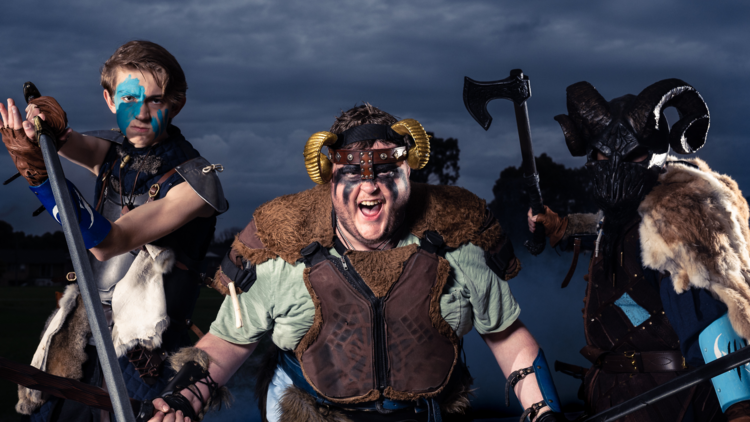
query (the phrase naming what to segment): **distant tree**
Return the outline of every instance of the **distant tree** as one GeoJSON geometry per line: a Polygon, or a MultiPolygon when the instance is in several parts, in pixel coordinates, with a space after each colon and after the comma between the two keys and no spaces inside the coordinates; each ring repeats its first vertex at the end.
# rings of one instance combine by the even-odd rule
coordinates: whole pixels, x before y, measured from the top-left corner
{"type": "MultiPolygon", "coordinates": [[[[596,212],[597,208],[592,198],[592,187],[585,168],[567,168],[563,165],[556,163],[545,153],[536,158],[536,164],[540,179],[540,186],[544,204],[554,211],[562,216],[571,213],[596,212]]],[[[526,215],[529,205],[528,195],[523,184],[523,171],[519,168],[511,166],[501,171],[500,176],[493,188],[494,200],[488,205],[508,234],[516,240],[520,240],[528,238],[526,215]]]]}
{"type": "Polygon", "coordinates": [[[67,249],[67,244],[64,235],[62,231],[48,232],[41,235],[28,235],[21,231],[13,231],[13,227],[9,223],[0,220],[0,249],[18,249],[27,250],[44,249],[48,250],[53,249],[67,249]]]}
{"type": "Polygon", "coordinates": [[[415,182],[439,184],[444,185],[454,185],[459,177],[459,172],[460,168],[458,164],[460,150],[458,146],[458,139],[450,138],[445,139],[434,137],[434,133],[427,132],[430,137],[430,159],[426,166],[421,170],[412,170],[410,179],[415,182]]]}

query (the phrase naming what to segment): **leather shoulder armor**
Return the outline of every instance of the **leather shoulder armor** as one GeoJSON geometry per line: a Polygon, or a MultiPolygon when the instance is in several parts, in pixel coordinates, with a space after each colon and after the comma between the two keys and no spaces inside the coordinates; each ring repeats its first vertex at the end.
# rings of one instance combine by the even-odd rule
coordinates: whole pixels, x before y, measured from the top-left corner
{"type": "Polygon", "coordinates": [[[227,211],[228,207],[228,203],[224,196],[223,190],[215,167],[204,158],[199,156],[189,160],[175,167],[176,171],[190,186],[196,193],[202,199],[219,213],[223,213],[227,211]]]}

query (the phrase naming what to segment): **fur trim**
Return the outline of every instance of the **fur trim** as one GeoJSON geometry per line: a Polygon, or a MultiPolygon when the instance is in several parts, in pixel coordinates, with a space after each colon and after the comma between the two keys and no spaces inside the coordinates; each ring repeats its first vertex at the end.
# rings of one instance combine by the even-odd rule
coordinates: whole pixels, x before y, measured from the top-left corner
{"type": "Polygon", "coordinates": [[[598,231],[598,223],[601,218],[600,214],[588,213],[576,213],[567,215],[568,223],[562,239],[563,240],[574,234],[596,234],[598,231]]]}
{"type": "MultiPolygon", "coordinates": [[[[266,250],[260,250],[248,245],[240,235],[232,246],[239,254],[256,265],[279,256],[292,265],[301,258],[300,250],[316,240],[325,248],[333,247],[334,231],[331,222],[332,205],[330,197],[330,184],[323,184],[302,192],[277,198],[260,206],[254,214],[254,223],[257,227],[256,237],[266,250]]],[[[485,201],[465,189],[453,186],[440,186],[417,183],[412,183],[406,219],[407,225],[415,236],[423,239],[425,231],[434,230],[440,234],[448,247],[456,248],[470,241],[487,250],[506,240],[502,229],[496,221],[484,226],[487,219],[485,201]]]]}
{"type": "Polygon", "coordinates": [[[728,306],[728,314],[733,327],[743,338],[750,339],[750,256],[748,252],[748,206],[737,185],[730,177],[712,172],[704,161],[697,159],[687,160],[700,169],[677,163],[668,164],[666,173],[660,176],[658,184],[639,206],[642,222],[639,228],[642,250],[643,265],[657,270],[671,272],[674,290],[679,294],[692,287],[708,289],[728,306]]]}
{"type": "Polygon", "coordinates": [[[419,244],[412,244],[405,247],[398,248],[382,251],[348,251],[347,254],[354,268],[377,298],[381,298],[385,296],[396,281],[398,280],[402,273],[404,264],[418,249],[419,244]]]}
{"type": "MultiPolygon", "coordinates": [[[[161,158],[155,155],[140,155],[135,154],[131,155],[132,161],[130,164],[130,171],[140,171],[152,175],[152,176],[157,174],[162,164],[161,158]]],[[[116,146],[117,153],[121,158],[127,155],[130,155],[132,151],[120,145],[116,146]]],[[[119,188],[118,184],[114,184],[119,188]]]]}
{"type": "MultiPolygon", "coordinates": [[[[204,371],[208,372],[210,364],[213,359],[203,350],[196,347],[185,347],[169,357],[168,360],[170,366],[176,374],[181,370],[184,365],[189,362],[196,362],[204,371]]],[[[203,408],[198,414],[198,421],[202,420],[208,410],[214,410],[218,409],[223,405],[229,408],[233,402],[233,398],[231,393],[225,385],[216,389],[206,402],[203,408]]]]}
{"type": "Polygon", "coordinates": [[[341,412],[331,408],[317,405],[314,398],[297,387],[291,385],[285,390],[279,402],[279,406],[281,411],[280,422],[354,422],[341,412]]]}
{"type": "MultiPolygon", "coordinates": [[[[85,352],[85,347],[90,335],[90,330],[85,309],[76,284],[68,285],[59,302],[60,308],[55,310],[49,318],[46,324],[38,347],[33,357],[31,365],[50,374],[79,380],[83,377],[82,366],[88,357],[85,352]]],[[[18,390],[19,401],[16,405],[16,411],[21,414],[30,415],[47,401],[41,391],[30,389],[19,385],[18,390]]]]}
{"type": "Polygon", "coordinates": [[[112,298],[113,323],[112,336],[117,357],[122,357],[130,350],[139,344],[148,349],[153,349],[161,346],[163,333],[169,325],[169,318],[166,311],[166,302],[163,281],[163,274],[170,272],[175,262],[175,256],[172,250],[147,244],[144,250],[140,251],[135,260],[122,280],[116,284],[112,298]]]}
{"type": "Polygon", "coordinates": [[[470,412],[471,408],[471,403],[470,398],[474,396],[474,389],[471,388],[474,381],[468,370],[464,364],[460,363],[462,370],[455,374],[451,379],[445,389],[444,397],[441,400],[440,408],[443,412],[451,414],[466,414],[470,412]]]}

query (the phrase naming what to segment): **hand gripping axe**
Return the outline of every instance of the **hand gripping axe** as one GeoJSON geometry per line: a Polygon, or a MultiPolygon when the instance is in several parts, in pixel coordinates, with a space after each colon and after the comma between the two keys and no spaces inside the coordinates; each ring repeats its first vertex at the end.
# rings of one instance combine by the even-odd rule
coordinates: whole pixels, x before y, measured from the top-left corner
{"type": "MultiPolygon", "coordinates": [[[[465,76],[463,96],[465,106],[473,118],[486,130],[491,126],[492,118],[487,110],[487,104],[494,99],[505,99],[513,101],[521,148],[524,184],[529,195],[531,209],[534,215],[543,214],[545,211],[539,186],[539,178],[536,168],[532,144],[526,101],[531,95],[529,78],[519,69],[513,69],[509,77],[501,80],[488,82],[479,82],[465,76]]],[[[532,240],[527,240],[524,244],[532,255],[538,255],[545,249],[545,235],[544,226],[537,221],[534,234],[532,240]]]]}

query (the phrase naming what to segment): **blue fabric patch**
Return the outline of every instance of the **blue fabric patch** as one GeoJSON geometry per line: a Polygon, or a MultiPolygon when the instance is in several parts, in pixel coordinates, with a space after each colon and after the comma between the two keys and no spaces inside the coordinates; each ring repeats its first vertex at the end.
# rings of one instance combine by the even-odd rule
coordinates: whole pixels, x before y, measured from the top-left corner
{"type": "Polygon", "coordinates": [[[618,300],[613,303],[619,307],[620,307],[634,326],[638,326],[651,317],[650,316],[649,312],[639,305],[625,292],[618,300]]]}

